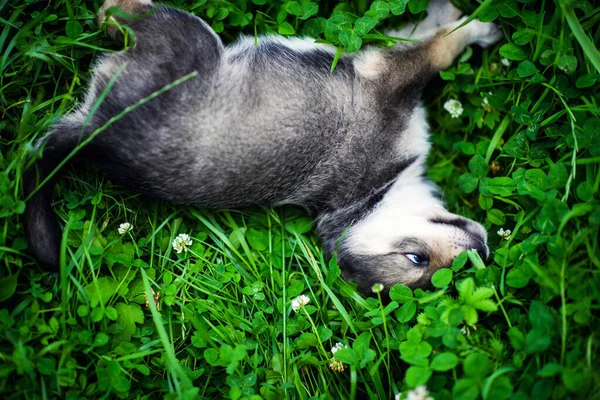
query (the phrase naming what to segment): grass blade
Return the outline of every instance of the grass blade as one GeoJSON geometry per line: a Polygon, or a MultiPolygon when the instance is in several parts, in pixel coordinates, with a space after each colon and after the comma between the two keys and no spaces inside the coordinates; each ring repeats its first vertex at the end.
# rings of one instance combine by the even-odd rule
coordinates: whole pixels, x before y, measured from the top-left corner
{"type": "Polygon", "coordinates": [[[561,1],[561,6],[568,24],[574,36],[579,43],[587,57],[593,65],[598,73],[600,73],[600,53],[596,47],[585,32],[574,12],[570,6],[566,5],[564,1],[561,1]]]}

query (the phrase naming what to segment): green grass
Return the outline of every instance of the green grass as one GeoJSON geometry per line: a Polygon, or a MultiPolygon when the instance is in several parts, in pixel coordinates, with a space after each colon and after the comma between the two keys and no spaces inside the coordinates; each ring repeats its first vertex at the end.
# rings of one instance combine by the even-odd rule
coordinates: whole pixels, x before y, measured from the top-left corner
{"type": "MultiPolygon", "coordinates": [[[[325,260],[309,219],[298,209],[211,210],[173,206],[136,195],[112,184],[103,174],[88,166],[66,167],[55,192],[54,207],[64,226],[61,273],[58,279],[40,270],[27,253],[21,218],[25,205],[20,181],[35,140],[82,98],[95,54],[117,48],[96,25],[95,14],[101,2],[0,2],[0,398],[162,398],[389,398],[424,384],[435,399],[587,399],[600,398],[600,249],[600,141],[598,53],[600,9],[588,2],[514,1],[460,2],[464,9],[501,26],[506,38],[488,50],[467,49],[456,63],[430,85],[425,100],[431,115],[434,145],[428,175],[442,187],[449,209],[480,221],[489,229],[492,257],[485,261],[466,253],[433,277],[433,291],[393,287],[389,304],[358,294],[353,283],[343,281],[335,261],[325,260]],[[182,232],[193,238],[189,251],[177,254],[170,243],[182,232]],[[448,99],[459,99],[465,112],[453,120],[442,106],[448,99]],[[292,300],[303,293],[311,301],[297,312],[292,309],[292,300]],[[122,222],[131,222],[133,229],[123,236],[116,231],[122,222]],[[513,231],[506,240],[495,234],[501,227],[513,231]],[[329,368],[332,361],[345,369],[339,373],[329,368]],[[337,341],[348,347],[331,354],[337,341]]],[[[261,0],[252,2],[212,0],[195,2],[181,0],[172,3],[205,18],[228,42],[241,33],[308,34],[352,51],[367,43],[383,45],[393,43],[380,29],[422,16],[427,0],[354,1],[337,5],[327,2],[261,0]]]]}

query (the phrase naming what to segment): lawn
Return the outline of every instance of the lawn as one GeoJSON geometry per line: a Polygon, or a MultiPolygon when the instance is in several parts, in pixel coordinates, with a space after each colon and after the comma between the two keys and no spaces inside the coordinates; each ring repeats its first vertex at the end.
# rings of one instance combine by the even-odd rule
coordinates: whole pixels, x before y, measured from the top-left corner
{"type": "MultiPolygon", "coordinates": [[[[54,208],[63,228],[61,274],[57,277],[42,271],[28,254],[21,220],[25,207],[21,176],[36,153],[32,144],[81,100],[97,53],[121,49],[95,23],[100,1],[0,1],[0,398],[182,398],[277,399],[416,398],[426,390],[434,399],[600,399],[600,118],[600,51],[600,8],[589,1],[488,0],[456,3],[483,21],[495,21],[505,37],[490,49],[469,48],[427,88],[425,99],[432,127],[433,149],[428,174],[442,189],[448,209],[482,222],[489,231],[490,259],[482,261],[475,253],[462,253],[449,268],[435,274],[429,290],[392,287],[389,302],[382,302],[378,293],[360,294],[353,283],[342,280],[336,262],[325,259],[309,218],[298,208],[215,210],[176,206],[146,198],[116,185],[94,167],[80,163],[65,167],[54,194],[54,208]]],[[[424,17],[428,0],[355,0],[348,3],[302,0],[178,0],[169,3],[205,18],[226,42],[234,40],[240,32],[311,36],[338,46],[340,55],[367,45],[393,45],[394,39],[383,35],[383,29],[424,17]]]]}

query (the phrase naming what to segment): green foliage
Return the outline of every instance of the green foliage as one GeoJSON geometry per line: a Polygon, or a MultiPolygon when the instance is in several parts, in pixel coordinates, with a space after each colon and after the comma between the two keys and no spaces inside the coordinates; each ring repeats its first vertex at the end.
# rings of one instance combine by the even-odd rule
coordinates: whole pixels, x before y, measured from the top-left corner
{"type": "MultiPolygon", "coordinates": [[[[426,98],[433,129],[429,176],[442,187],[449,209],[481,221],[488,230],[491,258],[482,262],[474,252],[462,253],[449,268],[435,272],[429,290],[391,287],[389,304],[357,293],[353,284],[342,280],[337,265],[324,259],[309,219],[296,209],[217,211],[171,206],[122,191],[95,170],[70,171],[59,180],[54,207],[66,228],[63,246],[66,258],[60,278],[41,272],[27,254],[21,216],[25,208],[20,180],[35,139],[77,104],[85,88],[94,56],[101,50],[117,49],[96,26],[97,3],[79,1],[42,3],[30,1],[1,3],[0,61],[0,225],[0,398],[148,397],[257,399],[296,398],[390,398],[424,384],[435,399],[527,399],[592,398],[600,391],[598,327],[600,302],[600,127],[597,10],[589,1],[508,1],[460,2],[464,10],[501,26],[506,38],[491,49],[470,48],[432,84],[426,98]],[[170,243],[181,233],[189,233],[193,243],[187,252],[176,254],[170,243]],[[465,111],[454,119],[442,107],[449,99],[459,99],[465,111]],[[304,293],[311,301],[294,312],[292,300],[304,293]],[[130,222],[133,229],[122,235],[117,233],[121,222],[130,222]]],[[[311,36],[340,48],[339,56],[367,45],[393,45],[397,39],[383,35],[383,28],[400,26],[405,20],[422,18],[428,1],[376,0],[334,4],[307,0],[197,1],[178,0],[170,3],[203,17],[228,42],[241,34],[274,33],[311,36]]]]}

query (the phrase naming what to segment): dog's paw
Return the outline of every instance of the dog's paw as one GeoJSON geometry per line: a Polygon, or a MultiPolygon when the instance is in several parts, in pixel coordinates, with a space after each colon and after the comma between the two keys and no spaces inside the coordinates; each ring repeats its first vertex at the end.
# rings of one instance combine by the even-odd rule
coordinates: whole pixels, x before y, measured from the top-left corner
{"type": "Polygon", "coordinates": [[[463,12],[455,7],[449,0],[432,0],[427,9],[427,18],[424,20],[428,22],[429,28],[439,28],[443,26],[459,20],[463,12]]]}
{"type": "Polygon", "coordinates": [[[484,48],[486,48],[494,44],[500,40],[503,36],[503,34],[499,27],[492,23],[488,22],[481,22],[477,20],[472,20],[469,24],[471,31],[470,43],[477,44],[484,48]]]}
{"type": "Polygon", "coordinates": [[[144,11],[148,7],[153,6],[152,0],[105,0],[104,4],[101,7],[98,12],[98,22],[101,27],[107,18],[106,13],[107,10],[112,7],[117,7],[122,11],[129,14],[136,14],[144,11]]]}

